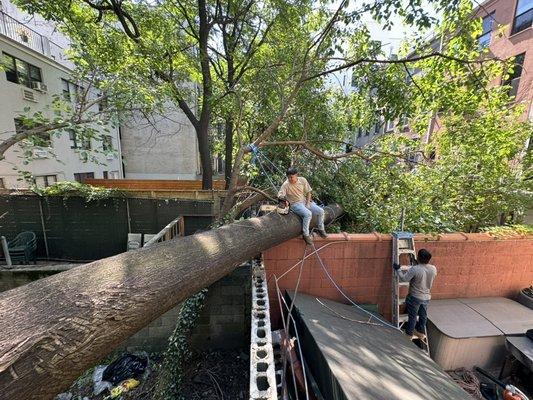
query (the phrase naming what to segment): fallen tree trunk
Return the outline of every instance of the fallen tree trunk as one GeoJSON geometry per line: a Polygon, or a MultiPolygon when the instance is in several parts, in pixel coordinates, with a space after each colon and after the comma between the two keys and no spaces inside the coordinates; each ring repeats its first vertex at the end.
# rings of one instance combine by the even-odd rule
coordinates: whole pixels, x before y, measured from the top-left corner
{"type": "MultiPolygon", "coordinates": [[[[229,273],[237,266],[262,251],[296,236],[301,232],[301,220],[293,213],[283,216],[271,212],[268,216],[241,221],[202,233],[117,255],[75,268],[0,294],[0,399],[19,400],[50,399],[71,385],[72,381],[94,365],[123,341],[191,295],[208,286],[229,273]]],[[[334,205],[326,208],[326,221],[330,221],[341,214],[340,206],[334,205]]]]}

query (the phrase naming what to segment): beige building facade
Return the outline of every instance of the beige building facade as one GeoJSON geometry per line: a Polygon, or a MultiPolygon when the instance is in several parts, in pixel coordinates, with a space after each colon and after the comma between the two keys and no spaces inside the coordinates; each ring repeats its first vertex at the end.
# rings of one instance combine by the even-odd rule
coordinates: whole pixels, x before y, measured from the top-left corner
{"type": "MultiPolygon", "coordinates": [[[[47,36],[38,32],[39,27],[26,24],[21,21],[21,13],[16,11],[13,5],[4,1],[0,13],[0,55],[4,65],[0,75],[0,138],[2,142],[17,132],[17,119],[22,115],[32,115],[40,110],[46,117],[52,117],[52,112],[49,107],[55,95],[61,95],[74,101],[77,85],[73,82],[71,65],[64,55],[63,47],[55,43],[47,36]]],[[[118,128],[108,127],[108,140],[104,143],[92,140],[81,142],[67,132],[51,136],[51,141],[29,149],[33,159],[25,165],[22,149],[19,145],[12,146],[5,154],[5,158],[0,161],[0,186],[7,188],[27,188],[31,183],[20,180],[20,171],[27,171],[33,175],[37,186],[47,186],[60,181],[81,181],[85,178],[122,178],[121,148],[118,128]],[[103,147],[114,150],[106,155],[94,153],[97,161],[88,160],[82,153],[90,149],[97,150],[103,147]]]]}

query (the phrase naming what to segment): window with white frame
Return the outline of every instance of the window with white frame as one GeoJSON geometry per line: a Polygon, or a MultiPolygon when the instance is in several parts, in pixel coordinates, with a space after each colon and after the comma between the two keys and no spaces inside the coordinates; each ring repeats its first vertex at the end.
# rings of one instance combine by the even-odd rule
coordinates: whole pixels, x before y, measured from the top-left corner
{"type": "Polygon", "coordinates": [[[80,136],[77,132],[73,130],[69,130],[69,139],[71,143],[71,149],[75,149],[90,150],[91,148],[91,143],[90,138],[80,138],[80,136]]]}
{"type": "Polygon", "coordinates": [[[78,98],[82,93],[84,89],[83,87],[76,84],[66,79],[61,78],[62,90],[62,94],[65,100],[69,101],[73,101],[78,99],[78,98]]]}
{"type": "Polygon", "coordinates": [[[113,150],[113,146],[112,137],[108,135],[106,135],[102,137],[102,147],[103,151],[111,151],[113,150]]]}
{"type": "Polygon", "coordinates": [[[491,36],[494,26],[495,22],[494,17],[495,12],[494,11],[482,18],[482,32],[478,39],[479,45],[481,48],[486,47],[490,44],[491,36]]]}
{"type": "Polygon", "coordinates": [[[40,176],[36,176],[34,177],[35,183],[37,187],[48,187],[56,183],[57,181],[57,175],[42,175],[40,176]]]}
{"type": "Polygon", "coordinates": [[[30,88],[32,88],[34,82],[42,82],[42,73],[40,68],[20,59],[3,52],[3,59],[2,64],[5,70],[6,79],[11,82],[24,85],[30,88]]]}
{"type": "Polygon", "coordinates": [[[514,63],[513,70],[509,77],[504,81],[504,85],[510,86],[509,91],[509,96],[516,97],[518,90],[522,73],[526,53],[521,53],[515,57],[514,63]]]}

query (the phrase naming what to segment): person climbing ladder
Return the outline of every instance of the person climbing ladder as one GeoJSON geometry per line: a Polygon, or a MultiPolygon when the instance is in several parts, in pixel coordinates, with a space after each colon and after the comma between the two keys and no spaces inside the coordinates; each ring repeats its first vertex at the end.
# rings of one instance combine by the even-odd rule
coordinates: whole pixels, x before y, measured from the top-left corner
{"type": "Polygon", "coordinates": [[[278,193],[278,197],[295,213],[302,218],[302,231],[305,242],[311,246],[312,240],[309,230],[311,220],[313,215],[316,215],[318,219],[317,230],[319,235],[323,238],[327,238],[327,234],[324,225],[324,210],[312,201],[311,188],[307,180],[303,177],[298,176],[298,170],[293,167],[289,167],[286,173],[287,178],[281,187],[278,193]]]}

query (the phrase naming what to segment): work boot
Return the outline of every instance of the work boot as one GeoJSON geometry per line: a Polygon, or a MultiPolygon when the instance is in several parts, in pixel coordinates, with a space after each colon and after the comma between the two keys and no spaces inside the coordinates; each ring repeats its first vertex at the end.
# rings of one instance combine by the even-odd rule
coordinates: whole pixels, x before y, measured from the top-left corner
{"type": "Polygon", "coordinates": [[[305,242],[309,245],[313,245],[313,243],[312,239],[310,235],[303,234],[303,238],[305,242]]]}
{"type": "Polygon", "coordinates": [[[425,340],[426,339],[426,335],[423,333],[416,330],[415,330],[413,334],[414,336],[415,337],[421,340],[425,340]]]}
{"type": "Polygon", "coordinates": [[[328,236],[325,230],[323,229],[317,229],[317,232],[321,238],[326,239],[328,236]]]}

